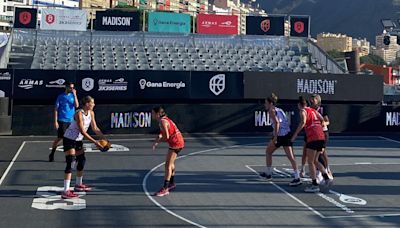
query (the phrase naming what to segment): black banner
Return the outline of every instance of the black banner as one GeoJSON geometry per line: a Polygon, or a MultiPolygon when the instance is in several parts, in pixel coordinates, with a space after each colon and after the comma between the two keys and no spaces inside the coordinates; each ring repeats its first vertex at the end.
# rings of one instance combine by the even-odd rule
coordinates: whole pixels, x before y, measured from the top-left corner
{"type": "Polygon", "coordinates": [[[14,28],[30,28],[35,29],[37,24],[37,9],[31,8],[20,8],[16,7],[15,9],[14,24],[14,28]]]}
{"type": "Polygon", "coordinates": [[[299,37],[309,37],[310,31],[310,17],[306,16],[290,16],[290,36],[299,37]]]}
{"type": "Polygon", "coordinates": [[[133,85],[132,87],[134,91],[134,98],[145,99],[190,99],[190,72],[177,72],[155,71],[151,70],[149,71],[132,71],[133,85]]]}
{"type": "Polygon", "coordinates": [[[14,99],[35,100],[55,100],[59,94],[65,90],[65,82],[69,81],[71,82],[75,82],[76,76],[76,71],[60,70],[55,71],[51,70],[22,70],[16,69],[14,72],[14,90],[13,97],[14,99]]]}
{"type": "Polygon", "coordinates": [[[246,34],[253,35],[269,35],[284,36],[285,27],[284,26],[285,21],[285,17],[281,16],[272,16],[268,17],[256,16],[247,16],[246,19],[246,34]]]}
{"type": "Polygon", "coordinates": [[[114,31],[140,31],[140,17],[138,12],[127,12],[115,10],[108,10],[106,11],[96,11],[96,17],[94,27],[95,30],[114,31]]]}
{"type": "Polygon", "coordinates": [[[81,97],[89,95],[96,99],[103,100],[128,100],[133,98],[133,85],[132,72],[128,71],[94,71],[89,70],[85,71],[77,71],[76,84],[78,95],[81,97]]]}
{"type": "Polygon", "coordinates": [[[234,73],[212,72],[191,72],[191,84],[194,86],[191,86],[191,98],[194,99],[243,99],[243,73],[234,73]]]}
{"type": "Polygon", "coordinates": [[[280,99],[297,100],[300,95],[308,96],[312,94],[320,94],[323,100],[332,101],[371,102],[381,102],[383,99],[383,79],[381,76],[371,75],[367,76],[363,75],[356,75],[312,74],[280,73],[252,72],[244,72],[244,79],[245,83],[244,90],[244,98],[249,99],[263,99],[267,97],[272,93],[276,93],[280,99]]]}
{"type": "MultiPolygon", "coordinates": [[[[218,133],[239,132],[245,133],[266,132],[272,132],[271,120],[262,103],[246,104],[231,104],[165,104],[166,111],[169,117],[175,121],[182,132],[191,133],[214,132],[218,133]]],[[[363,105],[329,104],[323,106],[330,118],[329,133],[355,132],[369,134],[374,134],[382,132],[400,132],[400,107],[365,104],[363,105]]],[[[96,119],[99,126],[104,133],[109,134],[127,133],[131,134],[154,133],[158,132],[158,124],[152,118],[151,110],[154,105],[148,104],[126,104],[122,105],[106,104],[101,104],[95,106],[96,119]]],[[[17,135],[33,135],[54,134],[54,130],[51,122],[54,105],[28,106],[14,106],[13,123],[13,133],[17,135]]],[[[299,112],[296,105],[293,101],[291,104],[277,105],[285,111],[291,125],[292,130],[296,129],[299,122],[299,112]]]]}
{"type": "Polygon", "coordinates": [[[11,97],[12,95],[12,83],[13,79],[12,70],[2,69],[0,71],[0,97],[11,97]]]}

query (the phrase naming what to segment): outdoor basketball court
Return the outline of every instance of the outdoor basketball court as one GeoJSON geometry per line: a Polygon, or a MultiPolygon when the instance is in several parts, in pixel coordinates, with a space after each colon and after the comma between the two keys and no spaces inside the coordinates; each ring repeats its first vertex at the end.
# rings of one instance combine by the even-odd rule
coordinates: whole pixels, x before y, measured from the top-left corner
{"type": "MultiPolygon", "coordinates": [[[[62,152],[56,153],[56,162],[52,163],[46,162],[52,138],[21,138],[17,143],[15,138],[5,137],[0,139],[0,143],[5,146],[11,144],[16,147],[11,163],[5,160],[0,161],[8,165],[0,180],[0,227],[69,227],[73,226],[90,227],[172,226],[225,227],[306,226],[324,227],[339,226],[400,226],[400,140],[378,136],[340,136],[332,137],[328,149],[335,178],[333,186],[318,193],[303,193],[308,180],[298,187],[289,187],[292,171],[282,149],[276,150],[273,160],[275,169],[272,182],[257,176],[266,163],[264,153],[267,140],[264,136],[223,136],[209,135],[204,137],[186,137],[186,147],[177,161],[176,190],[168,196],[160,198],[151,195],[160,188],[163,181],[163,164],[167,147],[163,145],[155,153],[151,149],[153,136],[129,136],[111,139],[114,146],[113,151],[102,153],[88,144],[86,174],[83,181],[95,188],[93,191],[81,195],[80,199],[62,200],[60,194],[63,184],[64,156],[62,152]]],[[[295,145],[296,160],[300,162],[302,142],[300,136],[295,145]]],[[[72,185],[76,178],[73,174],[72,185]]]]}

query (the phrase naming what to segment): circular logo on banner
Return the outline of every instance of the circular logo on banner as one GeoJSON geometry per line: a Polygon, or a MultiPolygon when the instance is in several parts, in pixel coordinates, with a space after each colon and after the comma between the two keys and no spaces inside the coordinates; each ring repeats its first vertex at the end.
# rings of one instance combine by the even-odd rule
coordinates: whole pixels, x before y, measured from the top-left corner
{"type": "Polygon", "coordinates": [[[262,21],[260,25],[262,31],[267,32],[269,31],[270,27],[270,20],[268,19],[266,19],[262,21]]]}
{"type": "Polygon", "coordinates": [[[303,33],[305,28],[304,22],[300,21],[298,21],[294,23],[294,28],[297,33],[303,33]]]}
{"type": "Polygon", "coordinates": [[[49,24],[53,24],[55,21],[55,15],[51,14],[47,14],[45,18],[47,23],[49,24]]]}
{"type": "Polygon", "coordinates": [[[225,89],[225,74],[219,74],[212,77],[209,82],[209,88],[211,92],[217,96],[221,94],[225,89]]]}
{"type": "Polygon", "coordinates": [[[32,16],[30,12],[24,11],[25,12],[21,12],[19,15],[19,22],[24,25],[26,25],[30,23],[31,23],[32,16]]]}

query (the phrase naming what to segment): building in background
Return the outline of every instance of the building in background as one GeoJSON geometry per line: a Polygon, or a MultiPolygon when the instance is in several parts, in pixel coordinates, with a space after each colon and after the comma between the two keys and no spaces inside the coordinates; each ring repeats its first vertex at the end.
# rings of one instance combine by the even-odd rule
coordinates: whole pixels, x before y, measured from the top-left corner
{"type": "Polygon", "coordinates": [[[240,0],[210,0],[209,3],[209,7],[208,11],[211,13],[222,14],[234,15],[238,15],[239,19],[239,24],[240,34],[246,34],[246,16],[251,15],[261,15],[265,16],[267,15],[265,11],[259,8],[259,5],[250,4],[252,3],[251,2],[246,4],[241,2],[240,0]]]}
{"type": "Polygon", "coordinates": [[[384,42],[384,37],[389,35],[386,34],[384,34],[376,36],[376,49],[373,50],[373,54],[377,55],[384,59],[385,62],[389,63],[395,60],[397,56],[397,53],[399,49],[399,45],[397,43],[397,36],[390,36],[390,43],[389,45],[385,45],[384,42]]]}
{"type": "Polygon", "coordinates": [[[361,57],[369,55],[370,53],[371,46],[369,40],[368,42],[366,38],[362,39],[353,39],[352,43],[353,49],[353,50],[356,49],[359,51],[359,56],[361,57]]]}
{"type": "Polygon", "coordinates": [[[15,6],[22,6],[20,7],[26,6],[30,4],[30,0],[2,0],[4,1],[0,1],[0,31],[10,31],[13,21],[14,10],[15,6]]]}
{"type": "Polygon", "coordinates": [[[109,8],[113,7],[112,3],[115,1],[105,0],[81,0],[80,3],[80,8],[109,8]]]}
{"type": "Polygon", "coordinates": [[[193,14],[197,14],[199,13],[206,12],[208,9],[208,0],[135,0],[134,2],[134,6],[135,6],[142,9],[157,10],[166,11],[181,12],[189,12],[193,14]]]}
{"type": "Polygon", "coordinates": [[[353,50],[353,41],[352,37],[346,36],[348,35],[329,33],[322,33],[317,35],[317,45],[322,49],[327,52],[328,51],[336,50],[342,52],[349,52],[353,50]]]}

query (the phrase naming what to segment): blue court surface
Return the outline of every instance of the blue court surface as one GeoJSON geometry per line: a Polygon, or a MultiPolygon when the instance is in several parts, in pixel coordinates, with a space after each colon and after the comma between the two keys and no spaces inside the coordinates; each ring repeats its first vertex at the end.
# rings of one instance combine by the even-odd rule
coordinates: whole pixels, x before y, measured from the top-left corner
{"type": "MultiPolygon", "coordinates": [[[[304,189],[310,180],[305,178],[302,185],[291,188],[288,184],[292,179],[292,170],[282,149],[278,149],[273,156],[274,173],[272,181],[267,181],[258,175],[265,165],[265,148],[269,138],[264,136],[232,136],[210,135],[200,136],[192,135],[186,137],[186,147],[176,162],[176,176],[177,188],[166,197],[156,197],[151,195],[163,185],[164,163],[167,148],[164,144],[154,152],[151,150],[153,136],[139,136],[127,135],[110,138],[115,147],[107,153],[100,152],[90,144],[86,145],[87,166],[84,181],[93,187],[93,191],[82,194],[78,199],[62,200],[60,194],[63,184],[64,156],[60,147],[57,151],[55,163],[48,163],[47,158],[52,138],[46,137],[1,137],[0,142],[3,146],[0,161],[1,178],[0,183],[0,227],[163,227],[167,226],[184,227],[291,227],[295,226],[322,227],[350,226],[389,227],[400,226],[400,138],[389,136],[332,136],[328,145],[331,167],[335,177],[333,185],[329,188],[322,188],[320,193],[305,193],[304,189]]],[[[300,136],[294,147],[297,162],[300,166],[302,142],[300,136]]]]}

